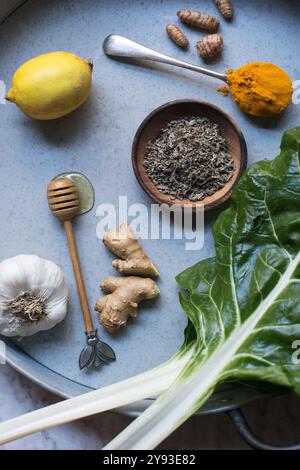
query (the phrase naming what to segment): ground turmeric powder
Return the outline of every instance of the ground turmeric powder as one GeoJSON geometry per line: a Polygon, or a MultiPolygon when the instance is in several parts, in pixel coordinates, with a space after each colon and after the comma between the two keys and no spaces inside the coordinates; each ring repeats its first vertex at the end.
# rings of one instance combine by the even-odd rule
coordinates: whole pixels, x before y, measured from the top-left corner
{"type": "Polygon", "coordinates": [[[271,63],[258,62],[254,62],[245,65],[236,70],[229,70],[227,73],[228,79],[227,79],[230,90],[234,100],[244,111],[251,115],[258,116],[274,116],[282,112],[290,103],[292,96],[292,81],[287,73],[277,66],[271,63]]]}
{"type": "Polygon", "coordinates": [[[229,93],[230,90],[229,89],[227,86],[222,86],[224,87],[219,87],[217,90],[218,92],[223,94],[223,96],[227,97],[229,93]]]}

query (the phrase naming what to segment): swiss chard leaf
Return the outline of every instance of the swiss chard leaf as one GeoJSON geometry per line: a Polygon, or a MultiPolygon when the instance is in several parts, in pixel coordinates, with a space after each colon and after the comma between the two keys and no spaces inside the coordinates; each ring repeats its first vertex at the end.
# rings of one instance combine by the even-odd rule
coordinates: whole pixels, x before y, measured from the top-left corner
{"type": "Polygon", "coordinates": [[[213,229],[216,251],[216,257],[202,261],[180,274],[176,279],[184,292],[180,297],[181,304],[189,319],[187,342],[191,337],[196,346],[192,359],[172,385],[157,401],[109,445],[109,449],[122,449],[153,448],[205,402],[218,384],[227,380],[260,380],[291,388],[300,394],[300,365],[293,360],[293,342],[300,339],[300,167],[300,127],[286,131],[282,139],[280,155],[273,161],[262,161],[250,167],[233,192],[230,207],[221,214],[213,229]]]}
{"type": "MultiPolygon", "coordinates": [[[[213,229],[216,248],[216,258],[210,261],[214,275],[207,277],[207,261],[201,262],[179,275],[177,279],[181,287],[187,291],[184,301],[183,307],[191,320],[190,312],[191,306],[199,311],[202,323],[208,326],[211,320],[218,325],[218,331],[212,335],[211,328],[205,327],[206,344],[215,345],[217,336],[217,347],[225,350],[228,339],[232,342],[232,354],[219,377],[218,382],[224,379],[259,379],[294,388],[300,394],[300,365],[293,363],[293,342],[300,339],[300,201],[300,178],[299,159],[300,127],[286,132],[282,140],[280,155],[273,162],[265,161],[254,164],[240,181],[233,193],[231,207],[222,213],[213,229]],[[219,323],[215,322],[216,309],[219,313],[219,323]],[[206,292],[208,300],[202,300],[206,292]]],[[[208,358],[216,346],[210,346],[207,352],[208,358]]],[[[198,329],[199,319],[193,325],[198,329]]]]}

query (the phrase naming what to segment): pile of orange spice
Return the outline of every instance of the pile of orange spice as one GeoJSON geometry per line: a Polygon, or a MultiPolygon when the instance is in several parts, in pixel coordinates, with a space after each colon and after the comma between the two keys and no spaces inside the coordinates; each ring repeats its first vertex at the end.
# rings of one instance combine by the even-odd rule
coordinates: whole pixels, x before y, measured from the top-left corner
{"type": "MultiPolygon", "coordinates": [[[[291,78],[284,70],[272,63],[262,62],[253,62],[245,65],[236,70],[227,70],[227,82],[234,101],[239,105],[242,110],[251,115],[258,116],[275,116],[281,113],[290,104],[293,91],[291,78]]],[[[228,88],[223,87],[218,90],[225,95],[229,92],[228,88]]]]}

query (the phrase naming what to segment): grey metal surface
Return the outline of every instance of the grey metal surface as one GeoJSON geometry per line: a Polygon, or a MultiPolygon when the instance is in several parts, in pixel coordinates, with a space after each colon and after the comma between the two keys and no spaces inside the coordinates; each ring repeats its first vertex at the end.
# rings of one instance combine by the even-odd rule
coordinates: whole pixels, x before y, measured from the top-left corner
{"type": "MultiPolygon", "coordinates": [[[[158,263],[161,273],[160,286],[162,295],[160,299],[140,309],[138,319],[123,332],[112,338],[103,331],[101,336],[112,345],[118,357],[117,363],[102,368],[101,372],[87,373],[78,369],[77,360],[82,343],[82,321],[65,239],[60,224],[47,212],[46,187],[50,178],[65,171],[81,171],[90,178],[95,188],[96,200],[95,208],[76,222],[75,228],[91,305],[98,299],[100,279],[113,272],[110,255],[96,236],[97,217],[96,210],[100,202],[118,204],[118,195],[127,195],[129,204],[139,202],[149,206],[150,201],[140,189],[133,175],[130,158],[131,143],[139,123],[151,110],[165,102],[181,98],[196,98],[206,100],[224,108],[240,125],[247,140],[250,162],[276,156],[281,136],[285,129],[299,124],[299,106],[294,105],[277,121],[255,120],[244,115],[229,98],[215,92],[220,82],[208,77],[162,65],[149,64],[145,66],[110,59],[102,52],[102,41],[111,33],[121,34],[179,59],[194,63],[198,60],[193,45],[202,34],[193,30],[187,30],[192,44],[188,52],[181,51],[167,38],[164,30],[166,23],[176,21],[176,12],[183,2],[173,0],[144,2],[136,0],[129,2],[118,0],[103,1],[91,0],[63,1],[59,0],[29,0],[0,27],[1,59],[1,78],[8,84],[16,68],[30,57],[49,51],[66,50],[95,60],[93,94],[84,106],[71,115],[53,122],[36,122],[27,118],[12,103],[0,106],[1,199],[0,259],[22,253],[34,253],[57,262],[64,270],[71,295],[67,320],[53,330],[16,342],[23,353],[8,346],[9,361],[29,377],[63,396],[68,396],[112,383],[148,369],[169,358],[182,342],[186,319],[179,306],[174,276],[184,268],[214,253],[210,227],[218,213],[206,215],[205,246],[200,252],[185,252],[184,241],[144,241],[145,248],[158,263]]],[[[236,16],[232,24],[222,22],[221,30],[225,39],[225,52],[213,65],[214,70],[222,72],[252,60],[274,61],[288,71],[295,81],[297,77],[300,3],[293,1],[275,0],[263,2],[235,0],[236,16]]],[[[203,0],[203,9],[211,13],[217,13],[212,2],[203,0]]],[[[199,9],[199,1],[190,0],[189,7],[199,9]]],[[[214,409],[219,409],[214,401],[214,409]]]]}
{"type": "Polygon", "coordinates": [[[24,0],[1,0],[0,5],[0,23],[7,18],[7,16],[11,13],[23,3],[25,3],[24,0]]]}

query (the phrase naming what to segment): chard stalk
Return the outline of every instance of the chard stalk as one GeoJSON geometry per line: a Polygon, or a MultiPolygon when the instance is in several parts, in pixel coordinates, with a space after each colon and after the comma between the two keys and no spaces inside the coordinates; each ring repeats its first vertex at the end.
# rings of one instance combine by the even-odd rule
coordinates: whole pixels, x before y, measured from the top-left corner
{"type": "Polygon", "coordinates": [[[11,441],[42,430],[79,419],[88,416],[126,405],[145,398],[153,398],[163,391],[167,389],[190,360],[193,353],[193,347],[183,349],[166,363],[151,370],[131,378],[103,388],[55,404],[26,414],[8,421],[0,423],[0,444],[4,444],[11,441]]]}

